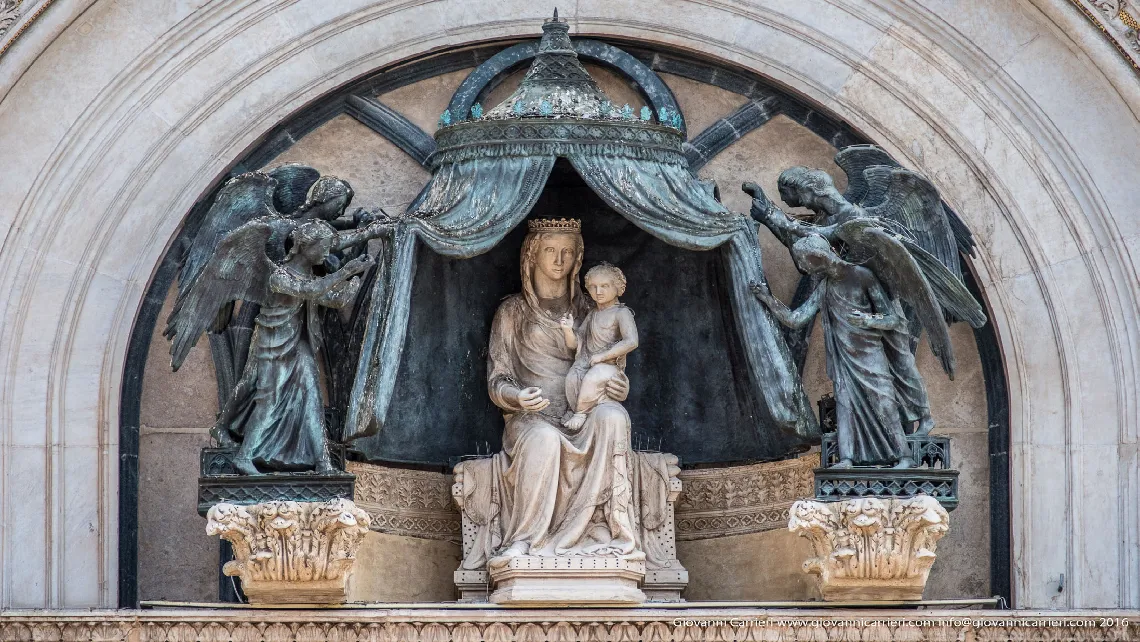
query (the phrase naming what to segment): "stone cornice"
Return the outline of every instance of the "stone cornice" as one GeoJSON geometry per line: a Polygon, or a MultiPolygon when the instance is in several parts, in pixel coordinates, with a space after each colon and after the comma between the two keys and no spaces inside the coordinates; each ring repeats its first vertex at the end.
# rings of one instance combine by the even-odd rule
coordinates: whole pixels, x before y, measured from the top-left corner
{"type": "Polygon", "coordinates": [[[908,640],[1005,640],[1009,639],[1126,640],[1140,636],[1140,611],[1043,612],[1039,611],[856,609],[775,609],[687,605],[683,608],[575,609],[427,608],[362,608],[317,610],[185,609],[98,611],[0,611],[0,640],[98,640],[102,642],[138,642],[189,640],[204,642],[334,640],[345,642],[431,641],[450,642],[577,640],[640,640],[663,641],[829,639],[899,641],[908,640]]]}

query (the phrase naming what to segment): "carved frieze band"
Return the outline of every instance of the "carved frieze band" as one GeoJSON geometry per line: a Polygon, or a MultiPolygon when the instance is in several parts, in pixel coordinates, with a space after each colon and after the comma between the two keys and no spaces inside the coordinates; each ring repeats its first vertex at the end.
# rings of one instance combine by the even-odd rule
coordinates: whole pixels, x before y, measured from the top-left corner
{"type": "Polygon", "coordinates": [[[684,489],[676,505],[677,540],[700,540],[786,528],[791,506],[796,500],[814,496],[812,469],[819,466],[819,454],[813,453],[795,459],[725,468],[686,470],[679,475],[684,489]]]}
{"type": "Polygon", "coordinates": [[[460,642],[504,641],[527,642],[594,640],[673,642],[791,640],[873,640],[886,642],[920,640],[1066,640],[1077,641],[1134,640],[1140,633],[1140,619],[1135,611],[1091,611],[1054,615],[1037,612],[985,611],[922,612],[920,619],[912,613],[848,610],[830,616],[798,611],[767,612],[756,609],[699,609],[680,611],[621,609],[618,613],[580,612],[567,616],[567,610],[523,609],[489,611],[403,611],[386,609],[341,611],[212,611],[200,612],[124,611],[84,615],[17,612],[0,613],[0,640],[96,640],[102,642],[234,642],[252,640],[279,642],[334,640],[341,642],[460,642]]]}
{"type": "Polygon", "coordinates": [[[422,538],[461,542],[460,516],[451,499],[452,475],[435,472],[400,469],[358,462],[348,462],[347,471],[357,476],[354,500],[357,506],[368,512],[372,520],[370,529],[378,532],[422,538]]]}
{"type": "MultiPolygon", "coordinates": [[[[680,475],[684,489],[676,505],[677,540],[706,539],[786,528],[791,506],[795,500],[814,496],[812,470],[820,464],[818,454],[809,454],[796,459],[734,467],[682,471],[680,475]]],[[[372,517],[371,530],[384,533],[461,542],[460,515],[451,500],[452,475],[434,472],[401,469],[350,461],[347,469],[356,476],[355,503],[372,517]]]]}

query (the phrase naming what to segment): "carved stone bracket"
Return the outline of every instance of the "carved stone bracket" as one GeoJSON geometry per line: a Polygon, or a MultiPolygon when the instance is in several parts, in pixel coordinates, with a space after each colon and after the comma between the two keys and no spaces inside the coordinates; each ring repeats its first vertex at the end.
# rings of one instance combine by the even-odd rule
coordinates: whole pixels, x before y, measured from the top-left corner
{"type": "Polygon", "coordinates": [[[251,604],[297,603],[312,604],[343,604],[347,598],[347,581],[352,572],[357,550],[368,530],[370,517],[349,499],[336,499],[325,503],[276,501],[246,506],[223,503],[213,506],[208,513],[207,534],[219,536],[232,543],[235,559],[222,567],[224,575],[240,577],[244,591],[251,604]]]}
{"type": "Polygon", "coordinates": [[[860,600],[911,601],[920,600],[935,556],[936,543],[949,529],[949,516],[937,500],[924,494],[904,499],[865,498],[834,502],[798,501],[792,508],[788,530],[810,538],[817,556],[804,562],[804,571],[819,576],[822,598],[827,601],[855,601],[860,600]]]}

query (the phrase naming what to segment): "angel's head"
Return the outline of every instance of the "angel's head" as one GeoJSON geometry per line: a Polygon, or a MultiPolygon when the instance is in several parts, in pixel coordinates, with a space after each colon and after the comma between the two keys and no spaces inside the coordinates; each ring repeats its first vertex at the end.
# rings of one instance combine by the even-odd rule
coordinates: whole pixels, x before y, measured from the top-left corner
{"type": "Polygon", "coordinates": [[[794,242],[790,252],[795,263],[800,270],[810,275],[821,274],[841,261],[832,248],[829,242],[821,236],[816,234],[810,234],[794,242]]]}
{"type": "Polygon", "coordinates": [[[333,247],[336,237],[336,231],[326,222],[322,220],[305,222],[291,234],[292,244],[287,260],[296,257],[309,265],[317,265],[325,261],[333,247]]]}
{"type": "Polygon", "coordinates": [[[835,191],[834,183],[829,175],[824,171],[800,166],[796,166],[783,171],[778,178],[778,187],[782,200],[791,207],[810,207],[814,204],[818,197],[835,191]]]}
{"type": "Polygon", "coordinates": [[[334,176],[321,176],[309,189],[302,211],[306,212],[308,217],[326,220],[333,220],[341,216],[352,200],[354,193],[350,185],[345,181],[334,176]]]}

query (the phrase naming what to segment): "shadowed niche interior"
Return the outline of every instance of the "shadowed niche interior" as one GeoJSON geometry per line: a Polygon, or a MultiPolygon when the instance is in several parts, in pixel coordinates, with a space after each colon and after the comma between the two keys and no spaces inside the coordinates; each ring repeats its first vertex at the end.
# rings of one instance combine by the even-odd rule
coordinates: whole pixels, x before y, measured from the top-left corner
{"type": "MultiPolygon", "coordinates": [[[[685,465],[772,460],[791,455],[795,447],[765,417],[742,382],[749,380],[726,294],[727,278],[719,250],[696,252],[672,247],[637,228],[594,194],[567,161],[559,159],[531,218],[581,218],[585,245],[584,271],[603,261],[619,266],[627,276],[628,288],[622,299],[636,314],[642,346],[630,355],[627,368],[633,386],[626,407],[631,417],[634,447],[676,453],[685,465]]],[[[408,335],[399,370],[399,389],[382,432],[351,444],[353,456],[369,461],[443,466],[463,455],[494,452],[501,448],[502,417],[486,393],[486,348],[494,312],[500,299],[520,289],[519,254],[527,226],[520,224],[490,252],[467,260],[449,259],[423,248],[418,252],[408,335]]]]}

